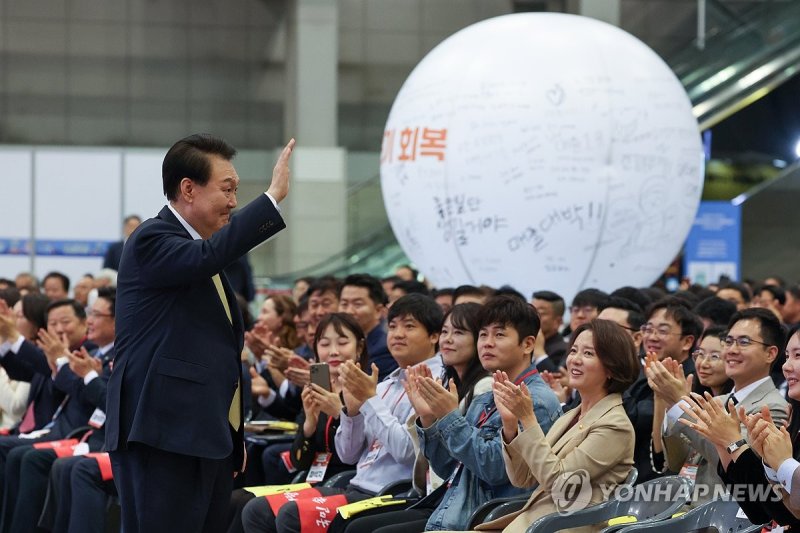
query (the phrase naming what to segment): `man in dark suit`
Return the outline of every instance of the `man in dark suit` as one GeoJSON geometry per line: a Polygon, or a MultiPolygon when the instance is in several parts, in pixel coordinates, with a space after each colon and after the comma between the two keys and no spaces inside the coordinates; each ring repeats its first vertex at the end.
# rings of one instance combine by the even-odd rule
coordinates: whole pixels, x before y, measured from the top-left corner
{"type": "Polygon", "coordinates": [[[133,232],[141,223],[141,218],[136,215],[128,215],[123,222],[123,240],[111,244],[107,250],[104,257],[103,268],[109,268],[118,271],[124,245],[127,240],[133,232]]]}
{"type": "Polygon", "coordinates": [[[240,356],[243,345],[243,322],[233,294],[222,269],[285,227],[276,205],[288,194],[289,159],[295,141],[290,141],[277,160],[269,189],[232,217],[239,180],[231,161],[236,151],[223,140],[207,135],[193,135],[175,143],[166,154],[162,167],[163,188],[169,202],[155,218],[145,221],[129,238],[123,250],[118,280],[116,357],[107,392],[106,442],[122,507],[123,530],[127,533],[162,531],[223,531],[226,527],[227,511],[234,475],[244,469],[240,356]]]}

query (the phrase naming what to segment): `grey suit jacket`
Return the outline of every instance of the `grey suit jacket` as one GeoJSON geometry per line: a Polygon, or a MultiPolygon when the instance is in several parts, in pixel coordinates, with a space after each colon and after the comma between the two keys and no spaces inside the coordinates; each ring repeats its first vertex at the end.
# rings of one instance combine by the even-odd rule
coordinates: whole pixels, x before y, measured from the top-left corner
{"type": "MultiPolygon", "coordinates": [[[[698,452],[706,461],[700,465],[695,483],[710,486],[724,484],[717,472],[717,465],[719,458],[715,446],[709,441],[694,430],[677,421],[673,422],[668,422],[662,436],[665,452],[670,469],[677,472],[688,456],[694,451],[698,452]]],[[[752,391],[736,406],[742,406],[747,414],[752,414],[760,411],[763,405],[767,405],[776,424],[781,425],[788,419],[787,403],[771,380],[767,380],[752,391]]],[[[703,502],[708,501],[713,495],[700,492],[698,498],[702,498],[703,502]]],[[[740,428],[742,438],[747,438],[747,428],[743,423],[740,428]]],[[[714,398],[723,403],[730,394],[727,394],[714,398]]],[[[690,419],[688,415],[684,413],[681,418],[690,419]]]]}

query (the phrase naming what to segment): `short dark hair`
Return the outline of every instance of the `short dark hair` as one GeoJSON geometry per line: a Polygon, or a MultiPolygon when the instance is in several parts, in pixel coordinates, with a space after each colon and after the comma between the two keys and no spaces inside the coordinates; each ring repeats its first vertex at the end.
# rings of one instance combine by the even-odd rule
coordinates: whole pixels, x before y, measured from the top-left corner
{"type": "Polygon", "coordinates": [[[98,288],[97,297],[104,299],[108,301],[110,305],[110,313],[112,317],[115,317],[116,292],[116,288],[112,287],[102,287],[98,288]]]}
{"type": "Polygon", "coordinates": [[[13,308],[20,299],[21,295],[19,291],[12,282],[10,286],[4,289],[0,289],[0,300],[4,300],[9,308],[13,308]]]}
{"type": "Polygon", "coordinates": [[[494,294],[490,294],[483,288],[471,285],[460,285],[454,289],[453,298],[454,303],[460,296],[474,296],[484,298],[488,296],[492,296],[494,294]]]}
{"type": "Polygon", "coordinates": [[[22,297],[22,311],[25,318],[35,326],[35,330],[46,328],[47,322],[47,311],[50,300],[46,295],[38,293],[29,293],[22,297]]]}
{"type": "Polygon", "coordinates": [[[762,308],[748,308],[737,312],[731,318],[728,324],[729,331],[737,322],[744,320],[754,320],[759,322],[759,329],[764,343],[768,346],[777,346],[779,355],[783,354],[786,344],[786,333],[779,320],[772,311],[762,308]]]}
{"type": "Polygon", "coordinates": [[[534,307],[525,301],[513,296],[501,295],[490,298],[484,305],[478,317],[479,330],[495,324],[510,326],[517,331],[520,343],[524,338],[531,336],[535,337],[539,334],[540,326],[540,319],[534,307]]]}
{"type": "Polygon", "coordinates": [[[306,294],[309,298],[316,293],[325,294],[323,293],[331,292],[337,296],[340,294],[341,286],[341,281],[333,276],[324,276],[316,279],[309,285],[306,294]]]}
{"type": "Polygon", "coordinates": [[[74,311],[76,316],[81,320],[86,320],[86,312],[84,307],[74,299],[67,298],[53,301],[48,304],[46,308],[46,316],[49,316],[49,313],[54,309],[66,306],[72,307],[74,311]]]}
{"type": "Polygon", "coordinates": [[[342,289],[346,286],[353,286],[367,289],[370,299],[377,305],[386,305],[388,301],[387,296],[379,279],[368,274],[353,274],[346,277],[343,282],[339,294],[340,299],[342,289]]]}
{"type": "Polygon", "coordinates": [[[570,342],[570,351],[575,341],[582,332],[591,331],[595,352],[609,376],[606,389],[610,393],[620,393],[624,391],[639,378],[640,367],[635,346],[631,337],[625,330],[613,321],[598,319],[594,319],[581,325],[573,332],[570,342]]]}
{"type": "Polygon", "coordinates": [[[716,296],[712,296],[703,300],[694,307],[694,312],[702,318],[708,319],[713,324],[724,326],[728,324],[732,316],[736,313],[737,309],[736,304],[716,296]]]}
{"type": "Polygon", "coordinates": [[[442,288],[440,289],[433,289],[431,292],[431,296],[434,298],[441,296],[450,296],[452,297],[454,293],[454,289],[452,288],[442,288]]]}
{"type": "Polygon", "coordinates": [[[599,311],[609,308],[619,309],[628,312],[627,321],[631,329],[637,332],[646,321],[642,309],[637,303],[620,296],[610,296],[599,311]]]}
{"type": "Polygon", "coordinates": [[[70,287],[70,281],[68,277],[64,274],[60,272],[56,271],[52,271],[45,275],[42,281],[43,286],[47,280],[52,278],[57,279],[60,281],[65,292],[68,292],[70,287]]]}
{"type": "Polygon", "coordinates": [[[235,156],[236,150],[223,139],[207,134],[194,134],[177,141],[168,151],[162,163],[162,171],[163,191],[166,197],[172,201],[177,200],[180,189],[180,182],[185,177],[202,186],[209,182],[211,166],[208,156],[215,155],[229,161],[235,156]]]}
{"type": "Polygon", "coordinates": [[[689,308],[693,308],[695,306],[700,302],[700,298],[696,294],[691,292],[687,290],[682,290],[674,293],[671,297],[684,301],[689,308]]]}
{"type": "Polygon", "coordinates": [[[621,297],[637,304],[642,311],[648,307],[653,300],[649,295],[642,290],[631,286],[624,286],[614,290],[610,294],[611,297],[621,297]]]}
{"type": "Polygon", "coordinates": [[[786,293],[785,289],[777,285],[772,285],[768,284],[762,286],[758,288],[756,292],[760,295],[761,292],[766,291],[770,293],[775,300],[777,300],[780,305],[784,305],[786,302],[786,293]]]}
{"type": "Polygon", "coordinates": [[[316,361],[320,361],[317,350],[317,345],[328,326],[332,325],[334,329],[339,335],[343,335],[345,330],[349,330],[355,337],[359,350],[357,363],[363,371],[369,372],[369,357],[365,334],[354,318],[349,314],[336,312],[327,314],[320,321],[315,332],[311,348],[316,361]]]}
{"type": "Polygon", "coordinates": [[[720,284],[718,291],[725,289],[731,289],[737,291],[742,297],[745,303],[750,302],[752,298],[752,293],[746,285],[739,283],[729,281],[724,284],[720,284]]]}
{"type": "Polygon", "coordinates": [[[404,269],[405,269],[409,270],[412,275],[412,279],[415,280],[417,279],[419,275],[419,271],[408,264],[403,264],[398,266],[395,270],[404,269]]]}
{"type": "Polygon", "coordinates": [[[537,291],[532,294],[532,298],[549,302],[552,306],[554,314],[557,316],[562,316],[565,311],[565,302],[562,296],[552,291],[544,290],[542,291],[537,291]]]}
{"type": "Polygon", "coordinates": [[[430,291],[428,289],[423,283],[413,280],[408,281],[399,281],[394,283],[393,289],[399,289],[404,291],[406,295],[411,294],[420,294],[428,296],[430,291]]]}
{"type": "Polygon", "coordinates": [[[651,304],[647,310],[646,315],[648,320],[659,310],[665,310],[665,316],[675,321],[681,329],[681,336],[693,336],[694,340],[692,350],[697,342],[703,330],[703,325],[701,320],[690,308],[685,300],[673,297],[666,297],[651,304]]]}
{"type": "Polygon", "coordinates": [[[573,299],[571,305],[579,307],[588,306],[594,307],[600,309],[608,298],[608,294],[596,288],[588,288],[578,292],[573,299]]]}
{"type": "Polygon", "coordinates": [[[141,224],[142,220],[140,216],[135,214],[131,214],[131,215],[126,216],[123,221],[123,224],[127,224],[130,220],[135,220],[141,224]]]}
{"type": "Polygon", "coordinates": [[[443,322],[443,314],[439,305],[429,296],[417,293],[410,293],[396,300],[389,309],[387,321],[390,322],[396,318],[409,316],[420,322],[429,334],[440,333],[443,322]]]}
{"type": "Polygon", "coordinates": [[[527,303],[527,301],[524,295],[512,287],[508,285],[503,285],[496,290],[494,294],[496,296],[506,295],[516,297],[527,303]]]}
{"type": "Polygon", "coordinates": [[[770,275],[772,276],[768,276],[764,279],[772,279],[776,281],[777,281],[778,286],[785,289],[787,284],[786,281],[783,277],[776,275],[770,275]]]}

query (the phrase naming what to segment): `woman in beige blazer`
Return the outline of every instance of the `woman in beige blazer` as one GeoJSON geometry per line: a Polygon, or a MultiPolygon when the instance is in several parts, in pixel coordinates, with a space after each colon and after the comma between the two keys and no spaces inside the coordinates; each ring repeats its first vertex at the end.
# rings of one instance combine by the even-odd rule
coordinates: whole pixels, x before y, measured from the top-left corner
{"type": "MultiPolygon", "coordinates": [[[[479,531],[501,529],[505,532],[524,532],[538,518],[557,511],[566,512],[577,510],[604,501],[603,487],[607,491],[624,481],[633,464],[634,430],[622,406],[621,393],[634,382],[640,371],[632,338],[618,325],[609,321],[596,319],[575,329],[567,358],[569,386],[579,391],[582,399],[581,405],[559,418],[546,436],[537,423],[527,389],[515,386],[505,375],[495,374],[494,395],[503,423],[504,456],[506,469],[512,483],[520,488],[537,486],[522,510],[478,527],[479,531]]],[[[593,531],[600,528],[588,527],[573,531],[593,531]]]]}

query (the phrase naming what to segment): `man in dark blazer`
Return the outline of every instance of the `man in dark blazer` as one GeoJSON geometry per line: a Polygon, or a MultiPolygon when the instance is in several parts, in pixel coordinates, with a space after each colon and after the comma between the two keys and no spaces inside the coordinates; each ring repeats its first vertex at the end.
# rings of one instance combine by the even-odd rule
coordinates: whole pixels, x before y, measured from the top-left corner
{"type": "Polygon", "coordinates": [[[128,215],[123,222],[123,240],[112,243],[108,248],[104,257],[103,268],[109,268],[118,271],[124,245],[127,240],[133,232],[141,223],[141,218],[136,215],[128,215]]]}
{"type": "Polygon", "coordinates": [[[223,140],[207,135],[193,135],[175,143],[166,154],[162,167],[163,188],[169,202],[155,218],[145,221],[129,238],[123,250],[118,279],[116,311],[117,324],[116,357],[108,385],[106,440],[122,508],[122,529],[128,533],[163,531],[224,531],[234,474],[244,469],[240,354],[243,347],[243,321],[223,268],[285,227],[276,205],[288,194],[289,160],[295,140],[285,147],[275,167],[269,189],[232,217],[239,180],[231,161],[236,151],[223,140]]]}

